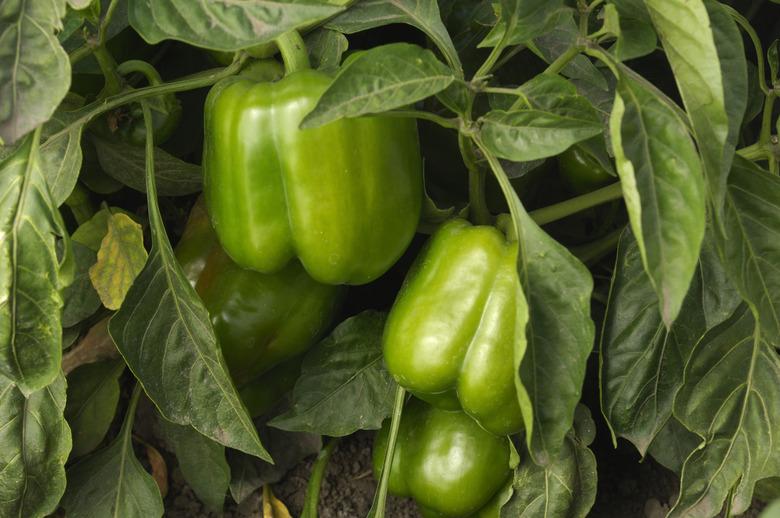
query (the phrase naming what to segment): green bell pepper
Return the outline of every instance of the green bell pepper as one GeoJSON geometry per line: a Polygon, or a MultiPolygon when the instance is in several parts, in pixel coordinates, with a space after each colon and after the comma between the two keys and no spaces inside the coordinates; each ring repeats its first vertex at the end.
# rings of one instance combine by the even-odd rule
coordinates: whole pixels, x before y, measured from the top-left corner
{"type": "Polygon", "coordinates": [[[384,359],[389,370],[399,384],[420,398],[442,408],[462,408],[487,430],[498,435],[514,434],[524,427],[514,381],[514,346],[517,334],[525,331],[520,328],[517,302],[522,296],[516,265],[518,248],[496,228],[488,226],[473,226],[463,219],[455,219],[443,224],[432,237],[410,271],[388,317],[383,342],[384,359]]]}
{"type": "Polygon", "coordinates": [[[583,150],[579,146],[575,145],[564,152],[558,157],[559,169],[561,176],[564,181],[574,194],[583,194],[604,186],[616,180],[595,158],[583,150]]]}
{"type": "MultiPolygon", "coordinates": [[[[176,254],[186,275],[200,296],[209,314],[224,357],[233,379],[240,390],[257,379],[256,386],[272,385],[265,377],[266,373],[300,356],[320,338],[330,324],[340,304],[345,288],[319,283],[311,278],[297,261],[292,261],[276,274],[266,274],[241,268],[230,260],[220,248],[201,202],[195,204],[182,239],[177,245],[176,254]]],[[[287,373],[293,372],[296,368],[288,365],[287,373]]],[[[289,387],[290,382],[276,384],[289,387]]],[[[290,375],[279,375],[289,380],[290,375]]]]}
{"type": "Polygon", "coordinates": [[[267,273],[278,272],[297,256],[308,273],[317,281],[330,284],[365,284],[387,271],[405,251],[416,230],[422,206],[422,165],[415,122],[409,119],[375,116],[339,120],[321,127],[301,130],[299,124],[332,81],[331,76],[312,70],[300,70],[276,82],[261,82],[242,76],[228,78],[211,89],[205,106],[204,191],[211,219],[223,248],[238,265],[267,273]]]}
{"type": "MultiPolygon", "coordinates": [[[[438,409],[412,398],[403,411],[391,466],[388,489],[393,495],[413,497],[425,517],[498,517],[498,505],[494,505],[495,497],[510,476],[510,444],[507,438],[494,435],[484,430],[472,419],[462,412],[438,409]]],[[[389,431],[389,420],[376,435],[373,452],[373,470],[378,480],[386,453],[389,431]]]]}

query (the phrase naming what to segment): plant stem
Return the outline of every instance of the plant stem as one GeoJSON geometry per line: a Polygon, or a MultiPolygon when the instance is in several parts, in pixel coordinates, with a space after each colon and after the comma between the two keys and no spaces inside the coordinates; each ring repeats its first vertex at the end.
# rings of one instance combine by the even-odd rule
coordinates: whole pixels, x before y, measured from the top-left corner
{"type": "Polygon", "coordinates": [[[486,87],[482,89],[482,92],[489,93],[517,96],[521,95],[518,88],[496,87],[486,87]]]}
{"type": "Polygon", "coordinates": [[[90,43],[86,43],[74,51],[69,54],[69,59],[71,66],[75,65],[75,64],[91,54],[94,50],[94,47],[90,43]]]}
{"type": "Polygon", "coordinates": [[[233,75],[240,70],[247,57],[243,56],[226,67],[198,73],[178,80],[154,86],[149,86],[120,93],[94,102],[78,110],[81,115],[74,119],[67,125],[55,133],[49,135],[48,140],[58,137],[70,131],[74,126],[88,123],[92,119],[119,106],[158,95],[196,89],[211,86],[222,79],[233,75]]]}
{"type": "Polygon", "coordinates": [[[619,228],[597,240],[582,246],[574,248],[571,251],[579,260],[587,265],[597,262],[606,255],[612,252],[616,247],[620,237],[625,228],[619,228]]]}
{"type": "Polygon", "coordinates": [[[126,444],[131,441],[133,424],[137,405],[142,391],[140,382],[136,382],[132,392],[124,420],[119,435],[123,436],[123,441],[126,444]]]}
{"type": "Polygon", "coordinates": [[[773,90],[766,95],[763,111],[761,128],[759,136],[759,142],[766,151],[766,155],[769,160],[772,160],[772,155],[769,150],[772,128],[772,119],[774,104],[777,96],[773,90]]]}
{"type": "Polygon", "coordinates": [[[98,45],[104,44],[107,30],[113,16],[114,12],[119,4],[119,0],[111,0],[111,1],[106,11],[106,13],[100,24],[98,32],[98,45]]]}
{"type": "Polygon", "coordinates": [[[765,95],[769,95],[770,89],[766,83],[765,72],[764,51],[759,37],[748,20],[737,11],[724,3],[723,7],[749,37],[754,45],[757,58],[757,62],[759,85],[762,91],[765,95]]]}
{"type": "Polygon", "coordinates": [[[310,68],[310,64],[308,54],[303,40],[299,32],[295,30],[291,30],[281,35],[275,40],[284,61],[286,76],[297,71],[310,68]]]}
{"type": "Polygon", "coordinates": [[[387,448],[384,459],[379,484],[371,508],[368,514],[368,518],[384,518],[389,478],[395,451],[395,446],[397,439],[403,408],[406,393],[403,387],[399,385],[396,390],[394,406],[388,440],[387,448]]]}
{"type": "Polygon", "coordinates": [[[105,85],[101,97],[114,95],[118,93],[122,90],[122,79],[117,70],[117,65],[113,57],[107,50],[103,44],[99,44],[94,50],[94,55],[102,72],[105,79],[105,85]]]}
{"type": "Polygon", "coordinates": [[[480,168],[477,163],[477,158],[473,148],[471,140],[463,133],[459,133],[458,138],[458,143],[463,160],[469,172],[469,211],[473,222],[479,225],[490,224],[492,217],[486,204],[485,193],[485,173],[480,168]]]}
{"type": "Polygon", "coordinates": [[[329,442],[319,453],[313,467],[307,486],[304,503],[304,507],[300,518],[317,518],[318,514],[318,506],[321,484],[330,458],[336,446],[340,440],[339,438],[332,438],[329,442]]]}
{"type": "Polygon", "coordinates": [[[574,198],[530,212],[529,214],[539,226],[544,225],[564,218],[595,206],[614,200],[622,198],[622,191],[620,182],[616,182],[608,186],[574,198]]]}
{"type": "Polygon", "coordinates": [[[458,129],[459,126],[457,118],[446,118],[429,112],[416,110],[390,110],[390,111],[382,113],[382,116],[387,116],[403,118],[413,118],[426,120],[437,124],[443,127],[451,129],[458,129]]]}
{"type": "Polygon", "coordinates": [[[132,73],[139,73],[146,77],[149,84],[153,86],[162,84],[162,80],[158,71],[148,62],[140,60],[129,60],[118,65],[116,69],[119,75],[126,76],[132,73]]]}
{"type": "Polygon", "coordinates": [[[573,59],[581,53],[581,47],[577,45],[573,45],[567,49],[564,53],[560,55],[545,69],[544,73],[549,74],[557,74],[573,59]]]}

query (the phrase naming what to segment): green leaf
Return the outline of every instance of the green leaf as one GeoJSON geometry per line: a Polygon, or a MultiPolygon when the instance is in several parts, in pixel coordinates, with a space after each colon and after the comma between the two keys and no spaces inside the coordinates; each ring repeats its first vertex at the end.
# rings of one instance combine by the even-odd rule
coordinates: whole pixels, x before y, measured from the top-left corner
{"type": "Polygon", "coordinates": [[[690,118],[703,161],[710,197],[717,214],[721,212],[724,203],[726,182],[745,108],[747,87],[747,75],[742,40],[735,23],[719,3],[708,0],[646,0],[646,5],[673,70],[676,82],[690,118]]]}
{"type": "MultiPolygon", "coordinates": [[[[597,481],[596,458],[587,446],[589,442],[579,437],[572,431],[566,435],[563,447],[553,461],[544,467],[538,465],[527,455],[523,455],[520,463],[515,470],[513,481],[513,495],[501,510],[501,518],[585,518],[595,502],[597,481]]],[[[588,426],[592,429],[595,425],[587,411],[588,426]]]]}
{"type": "Polygon", "coordinates": [[[89,277],[103,304],[107,308],[113,310],[119,309],[128,291],[136,278],[143,268],[147,258],[147,253],[144,247],[142,227],[125,214],[118,213],[111,215],[107,222],[107,232],[102,240],[100,248],[97,253],[97,261],[89,270],[89,277]]]}
{"type": "Polygon", "coordinates": [[[530,397],[533,407],[534,424],[529,443],[531,453],[537,463],[543,465],[554,459],[563,444],[566,433],[571,428],[576,405],[580,399],[587,361],[594,345],[595,327],[590,315],[590,300],[593,284],[591,272],[562,245],[548,235],[525,213],[522,220],[520,269],[523,286],[528,302],[530,316],[527,331],[528,346],[520,368],[520,378],[530,397]]]}
{"type": "Polygon", "coordinates": [[[241,503],[255,491],[266,484],[274,484],[282,480],[287,473],[304,459],[319,452],[322,448],[322,438],[317,434],[289,432],[280,430],[263,425],[259,427],[260,436],[274,459],[274,465],[234,450],[229,451],[228,459],[231,469],[232,475],[230,483],[230,492],[232,497],[236,502],[241,503]]]}
{"type": "Polygon", "coordinates": [[[780,475],[780,447],[777,435],[780,430],[780,360],[774,348],[763,339],[749,310],[744,307],[730,319],[706,335],[694,348],[684,374],[685,381],[674,402],[674,413],[686,427],[699,435],[706,442],[688,457],[682,469],[680,495],[669,516],[676,518],[692,516],[715,516],[729,499],[729,513],[736,515],[743,513],[750,507],[756,482],[761,479],[780,475]]]}
{"type": "MultiPolygon", "coordinates": [[[[779,499],[772,502],[766,507],[762,511],[758,518],[775,518],[780,516],[780,499],[779,499]]],[[[780,3],[780,0],[776,0],[777,3],[780,3]]]]}
{"type": "Polygon", "coordinates": [[[44,138],[39,150],[40,154],[41,168],[48,184],[54,204],[59,207],[72,192],[76,184],[82,163],[82,157],[81,138],[84,124],[77,122],[70,112],[62,110],[62,105],[44,127],[42,134],[44,138]]]}
{"type": "MultiPolygon", "coordinates": [[[[644,271],[639,248],[633,235],[627,230],[620,239],[600,345],[601,404],[603,413],[613,433],[613,443],[620,436],[632,442],[643,457],[671,418],[673,399],[683,381],[683,370],[692,349],[707,331],[732,315],[740,301],[721,266],[711,239],[704,242],[698,268],[677,318],[668,331],[658,309],[659,303],[650,279],[644,271]]],[[[691,452],[692,448],[684,452],[682,460],[691,452]]],[[[673,441],[662,442],[668,448],[673,441]]]]}
{"type": "MultiPolygon", "coordinates": [[[[93,135],[92,140],[96,148],[101,167],[112,178],[140,192],[145,192],[145,153],[144,148],[124,143],[118,140],[104,139],[93,135]]],[[[202,174],[200,166],[185,162],[156,147],[155,152],[155,172],[159,194],[166,196],[181,196],[190,194],[200,191],[202,187],[202,174]]]]}
{"type": "MultiPolygon", "coordinates": [[[[648,55],[656,50],[657,38],[654,28],[649,19],[639,19],[628,16],[617,14],[617,21],[613,17],[610,21],[611,25],[617,23],[617,27],[611,28],[617,40],[610,50],[618,61],[625,61],[648,55]]],[[[621,8],[613,7],[613,4],[606,4],[605,11],[610,7],[616,9],[619,14],[621,8]]]]}
{"type": "Polygon", "coordinates": [[[60,375],[48,386],[26,396],[9,380],[0,375],[0,432],[0,515],[30,518],[41,518],[55,511],[66,484],[64,465],[71,447],[70,430],[62,415],[65,405],[65,377],[60,375]]]}
{"type": "Polygon", "coordinates": [[[610,122],[612,145],[632,229],[638,241],[643,263],[659,299],[662,318],[667,328],[675,320],[695,270],[705,227],[705,195],[701,167],[695,147],[688,133],[684,122],[663,98],[617,66],[618,86],[610,122]]]}
{"type": "Polygon", "coordinates": [[[318,2],[307,3],[287,0],[254,0],[250,2],[222,2],[194,3],[189,0],[130,0],[128,13],[131,26],[149,43],[158,43],[166,39],[175,39],[195,46],[222,51],[233,51],[270,41],[291,30],[317,23],[342,11],[345,7],[318,2]]]}
{"type": "MultiPolygon", "coordinates": [[[[574,12],[569,9],[558,14],[555,25],[547,32],[527,44],[531,51],[549,64],[577,43],[579,32],[577,24],[574,19],[574,12]]],[[[602,72],[585,55],[578,55],[563,67],[560,73],[564,76],[573,79],[579,79],[603,91],[609,88],[602,72]]]]}
{"type": "Polygon", "coordinates": [[[121,430],[118,435],[109,446],[83,459],[68,469],[68,486],[61,503],[69,518],[119,517],[126,518],[153,518],[163,516],[163,503],[156,482],[144,469],[134,454],[132,443],[132,431],[139,387],[135,391],[121,430]]]}
{"type": "Polygon", "coordinates": [[[379,429],[383,420],[392,413],[395,388],[395,383],[383,364],[381,341],[385,318],[385,314],[368,311],[343,321],[330,335],[311,350],[304,359],[301,376],[293,389],[293,405],[289,411],[271,420],[269,426],[291,431],[303,431],[336,437],[346,436],[358,430],[379,429]]]}
{"type": "Polygon", "coordinates": [[[576,143],[594,136],[603,131],[603,125],[598,113],[586,98],[578,95],[573,85],[561,77],[542,74],[536,77],[518,89],[524,103],[516,102],[509,111],[493,110],[480,119],[482,137],[488,148],[499,157],[519,162],[534,160],[558,155],[576,143]]]}
{"type": "Polygon", "coordinates": [[[227,492],[231,477],[230,468],[226,459],[224,446],[207,438],[189,426],[183,426],[172,423],[159,416],[157,420],[167,449],[175,455],[184,479],[201,501],[211,510],[215,512],[222,512],[225,496],[227,492]]]}
{"type": "Polygon", "coordinates": [[[66,236],[59,213],[54,206],[38,162],[36,133],[28,138],[8,157],[0,165],[0,268],[0,374],[9,378],[26,394],[49,385],[59,375],[61,356],[61,318],[62,298],[59,291],[66,283],[61,266],[69,266],[70,246],[68,239],[63,242],[65,248],[63,264],[58,262],[55,246],[55,235],[66,236]]]}
{"type": "Polygon", "coordinates": [[[344,35],[336,31],[324,28],[319,28],[306,36],[305,43],[309,53],[310,62],[312,67],[321,70],[335,70],[339,67],[343,53],[348,49],[348,40],[344,35]]]}
{"type": "Polygon", "coordinates": [[[46,2],[4,2],[0,22],[0,146],[12,144],[50,118],[70,88],[70,61],[54,33],[62,28],[61,19],[66,13],[65,0],[53,0],[46,2]]]}
{"type": "Polygon", "coordinates": [[[424,99],[441,91],[451,84],[455,78],[452,71],[437,59],[431,51],[412,44],[404,43],[395,43],[373,48],[357,56],[342,70],[322,96],[314,110],[305,117],[301,124],[301,128],[316,127],[341,118],[381,112],[404,106],[424,99]]]}
{"type": "Polygon", "coordinates": [[[778,266],[780,259],[780,179],[747,160],[736,156],[728,181],[724,214],[724,234],[719,245],[723,255],[725,267],[743,298],[748,302],[755,314],[762,330],[764,339],[776,347],[780,347],[780,273],[778,266]]]}
{"type": "Polygon", "coordinates": [[[437,2],[424,0],[364,0],[357,3],[341,14],[326,23],[326,27],[344,33],[349,34],[390,24],[403,23],[417,28],[425,33],[443,54],[452,69],[462,76],[462,67],[456,50],[453,45],[448,32],[442,22],[437,2]]]}
{"type": "Polygon", "coordinates": [[[89,278],[89,268],[96,262],[96,255],[94,251],[78,242],[71,242],[75,267],[74,281],[61,291],[64,302],[61,323],[64,328],[74,326],[93,314],[101,306],[101,302],[89,278]]]}
{"type": "Polygon", "coordinates": [[[563,0],[500,0],[501,12],[499,21],[483,40],[479,43],[478,47],[495,47],[500,44],[507,46],[521,44],[540,36],[551,30],[570,14],[570,8],[563,6],[563,0]]]}
{"type": "Polygon", "coordinates": [[[115,415],[120,393],[118,378],[124,370],[124,363],[120,360],[112,360],[82,365],[68,375],[67,400],[65,408],[65,416],[72,431],[73,445],[70,457],[77,458],[93,451],[103,440],[115,415]]]}
{"type": "MultiPolygon", "coordinates": [[[[231,380],[207,311],[187,279],[173,253],[158,207],[154,179],[153,156],[148,156],[146,182],[152,240],[152,245],[148,261],[128,292],[122,306],[109,322],[109,333],[129,367],[165,418],[179,425],[190,425],[204,435],[222,444],[270,460],[258,437],[253,424],[231,380]]],[[[148,151],[153,154],[153,147],[149,144],[148,151]]]]}
{"type": "Polygon", "coordinates": [[[682,466],[690,454],[700,446],[701,442],[701,438],[689,430],[673,415],[672,415],[658,432],[646,452],[652,456],[654,460],[679,476],[682,470],[682,466]]]}

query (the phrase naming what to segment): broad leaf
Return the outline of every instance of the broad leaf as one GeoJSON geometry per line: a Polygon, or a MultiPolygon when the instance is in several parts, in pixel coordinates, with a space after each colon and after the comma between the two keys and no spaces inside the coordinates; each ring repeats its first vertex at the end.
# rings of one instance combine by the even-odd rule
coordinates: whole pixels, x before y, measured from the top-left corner
{"type": "Polygon", "coordinates": [[[107,308],[113,310],[119,309],[134,280],[143,268],[147,258],[147,254],[144,245],[142,227],[125,214],[119,213],[111,215],[107,223],[107,232],[102,240],[100,248],[97,253],[97,261],[89,270],[89,277],[103,304],[107,308]]]}
{"type": "Polygon", "coordinates": [[[89,268],[96,262],[96,255],[94,251],[78,242],[72,240],[71,244],[75,266],[74,281],[62,291],[62,295],[64,304],[61,323],[64,328],[74,326],[93,314],[101,306],[101,302],[89,278],[89,268]]]}
{"type": "Polygon", "coordinates": [[[26,396],[6,378],[0,376],[0,462],[0,515],[30,518],[41,518],[54,512],[65,489],[65,465],[71,446],[70,430],[62,415],[65,405],[65,377],[60,375],[49,385],[26,396]]]}
{"type": "Polygon", "coordinates": [[[82,365],[68,375],[67,401],[64,413],[72,432],[73,444],[71,458],[77,458],[93,451],[103,440],[115,415],[120,394],[119,377],[124,370],[124,363],[119,359],[82,365]]]}
{"type": "MultiPolygon", "coordinates": [[[[557,16],[555,25],[547,32],[528,43],[529,49],[546,62],[551,63],[572,46],[576,44],[579,33],[577,24],[574,19],[574,12],[570,10],[557,16]]],[[[585,55],[578,55],[562,68],[560,73],[565,77],[582,80],[602,91],[608,88],[607,82],[599,69],[585,55]]]]}
{"type": "Polygon", "coordinates": [[[605,21],[605,29],[612,32],[617,40],[610,50],[618,61],[625,61],[647,55],[655,51],[657,43],[657,36],[653,26],[648,19],[638,19],[628,15],[620,14],[620,7],[616,7],[612,4],[607,4],[604,9],[604,13],[615,13],[612,17],[605,21]],[[606,27],[608,21],[613,27],[606,27]],[[610,8],[616,10],[611,12],[610,8]]]}
{"type": "Polygon", "coordinates": [[[684,374],[685,381],[675,400],[674,413],[686,427],[707,441],[689,456],[682,469],[679,499],[668,516],[674,518],[692,516],[716,516],[728,499],[730,513],[736,515],[743,513],[750,507],[756,482],[762,479],[780,475],[780,385],[776,382],[780,377],[780,360],[774,348],[764,340],[750,311],[745,306],[730,319],[707,334],[694,348],[684,374]]]}
{"type": "Polygon", "coordinates": [[[48,184],[54,204],[59,207],[71,193],[76,184],[82,163],[82,157],[81,138],[84,124],[79,122],[68,112],[63,110],[62,105],[44,127],[42,134],[43,142],[40,146],[40,154],[41,168],[48,184]],[[51,134],[53,138],[48,138],[51,134]]]}
{"type": "Polygon", "coordinates": [[[315,127],[337,119],[381,112],[408,105],[433,95],[445,89],[455,78],[451,69],[436,59],[431,51],[412,44],[404,43],[395,43],[374,48],[356,56],[339,74],[322,96],[314,110],[307,115],[301,124],[302,128],[315,127]]]}
{"type": "MultiPolygon", "coordinates": [[[[671,418],[673,398],[682,384],[682,374],[691,350],[707,330],[720,323],[730,316],[740,302],[721,267],[716,253],[710,242],[705,242],[697,270],[678,317],[668,332],[658,309],[659,303],[649,278],[643,269],[640,251],[634,238],[628,230],[620,239],[601,342],[600,366],[602,411],[614,435],[631,440],[643,457],[671,418]]],[[[691,450],[684,453],[683,460],[691,450]]]]}
{"type": "MultiPolygon", "coordinates": [[[[118,140],[111,140],[93,136],[92,140],[96,148],[101,167],[112,178],[140,192],[145,192],[145,148],[124,143],[118,140]]],[[[155,173],[159,194],[166,196],[181,196],[190,194],[200,191],[202,187],[202,174],[200,166],[185,162],[158,148],[155,151],[155,173]]]]}
{"type": "Polygon", "coordinates": [[[232,497],[236,502],[241,503],[255,491],[262,486],[269,484],[274,484],[282,480],[286,474],[304,459],[321,451],[322,447],[322,440],[319,435],[307,433],[288,432],[268,427],[263,424],[259,428],[260,436],[267,447],[274,460],[274,465],[236,451],[230,451],[228,457],[231,470],[230,492],[232,497]]]}
{"type": "Polygon", "coordinates": [[[764,339],[776,347],[780,347],[780,261],[780,179],[741,157],[736,157],[729,176],[724,213],[724,235],[720,243],[725,266],[738,290],[756,314],[764,339]]]}
{"type": "Polygon", "coordinates": [[[558,155],[576,143],[601,133],[603,128],[594,111],[563,110],[554,112],[527,109],[511,111],[493,110],[481,118],[483,139],[490,149],[499,157],[518,162],[529,161],[558,155]]]}
{"type": "Polygon", "coordinates": [[[175,455],[184,479],[201,501],[212,511],[221,512],[231,478],[230,468],[226,459],[224,446],[207,438],[189,426],[183,426],[172,423],[158,416],[161,435],[164,439],[166,448],[175,455]]]}
{"type": "Polygon", "coordinates": [[[742,39],[735,23],[719,3],[708,0],[646,0],[646,5],[673,70],[677,84],[691,120],[702,157],[711,199],[716,210],[719,215],[724,202],[726,182],[746,104],[747,86],[747,75],[742,39]]]}
{"type": "Polygon", "coordinates": [[[316,23],[340,12],[344,7],[318,2],[307,3],[285,0],[255,0],[251,2],[214,2],[194,3],[189,0],[129,0],[129,23],[148,43],[157,43],[166,39],[176,39],[195,46],[224,51],[232,51],[271,41],[290,30],[316,23]]]}
{"type": "Polygon", "coordinates": [[[384,314],[373,312],[364,312],[343,322],[325,339],[307,354],[302,366],[302,373],[293,390],[293,406],[288,412],[270,421],[270,426],[290,431],[303,431],[336,437],[348,435],[362,429],[379,429],[384,419],[391,415],[394,399],[395,383],[383,364],[381,341],[385,318],[384,314]]]}
{"type": "Polygon", "coordinates": [[[49,119],[70,88],[70,61],[54,33],[62,28],[61,20],[66,11],[65,0],[52,0],[44,2],[28,1],[4,2],[0,14],[0,146],[13,144],[23,136],[49,119]]]}
{"type": "MultiPolygon", "coordinates": [[[[224,445],[270,460],[258,437],[253,424],[231,380],[207,312],[174,256],[159,210],[155,185],[153,156],[147,156],[146,175],[147,197],[152,238],[152,245],[148,261],[126,296],[122,306],[109,322],[109,333],[129,367],[165,418],[180,425],[190,425],[204,435],[224,445]]],[[[153,154],[153,146],[147,145],[149,153],[153,154]]]]}
{"type": "Polygon", "coordinates": [[[462,67],[456,50],[445,27],[442,22],[437,2],[428,0],[364,0],[357,3],[342,14],[327,22],[326,27],[348,34],[395,23],[404,23],[415,27],[426,33],[443,54],[450,66],[462,76],[462,67]]]}
{"type": "Polygon", "coordinates": [[[158,487],[153,478],[148,474],[135,456],[132,444],[132,431],[138,394],[134,394],[122,427],[118,435],[109,446],[83,459],[68,469],[68,487],[60,505],[67,511],[68,518],[118,517],[126,518],[154,518],[163,516],[163,504],[158,487]]]}
{"type": "Polygon", "coordinates": [[[508,46],[524,43],[544,34],[559,24],[561,20],[569,16],[569,8],[564,8],[562,0],[501,0],[501,13],[499,21],[488,34],[483,41],[479,43],[478,47],[495,47],[499,45],[508,46]]]}
{"type": "Polygon", "coordinates": [[[622,182],[622,187],[632,229],[638,242],[643,262],[659,299],[662,318],[667,328],[675,320],[696,267],[705,226],[704,184],[699,159],[684,122],[665,100],[625,71],[621,66],[615,66],[619,80],[610,122],[610,131],[617,169],[622,182]]]}
{"type": "MultiPolygon", "coordinates": [[[[513,481],[513,495],[501,510],[501,518],[585,518],[595,502],[597,481],[596,459],[588,446],[593,437],[585,438],[579,436],[572,430],[567,435],[563,447],[554,460],[545,467],[539,466],[527,455],[521,456],[521,461],[515,470],[513,481]]],[[[596,427],[588,411],[586,419],[590,421],[586,426],[592,429],[596,427]]]]}
{"type": "MultiPolygon", "coordinates": [[[[59,374],[61,355],[61,316],[62,298],[59,290],[65,285],[55,247],[55,235],[66,235],[60,216],[51,199],[45,179],[40,169],[37,152],[36,135],[32,135],[0,164],[0,291],[0,374],[9,378],[26,394],[51,383],[59,374]]],[[[64,258],[70,255],[70,242],[65,240],[64,258]]]]}
{"type": "Polygon", "coordinates": [[[527,347],[519,369],[519,383],[527,391],[533,410],[533,425],[529,428],[526,415],[526,427],[532,430],[527,436],[528,447],[536,463],[544,466],[553,461],[564,444],[565,437],[572,425],[576,406],[580,399],[587,361],[594,344],[595,327],[590,315],[590,301],[593,284],[592,278],[587,268],[564,247],[539,228],[515,198],[519,219],[520,250],[518,267],[529,310],[529,321],[526,329],[527,347]]]}
{"type": "Polygon", "coordinates": [[[323,28],[319,28],[306,36],[305,43],[308,50],[312,67],[321,70],[335,70],[340,66],[342,54],[348,49],[348,40],[344,35],[337,31],[323,28]]]}

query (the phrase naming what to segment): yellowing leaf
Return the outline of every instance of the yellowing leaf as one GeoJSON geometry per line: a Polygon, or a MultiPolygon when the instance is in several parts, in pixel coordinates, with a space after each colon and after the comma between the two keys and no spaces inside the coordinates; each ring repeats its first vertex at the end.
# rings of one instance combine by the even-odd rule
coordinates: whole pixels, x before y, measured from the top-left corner
{"type": "Polygon", "coordinates": [[[143,245],[142,227],[125,214],[119,213],[111,215],[108,221],[108,231],[102,241],[97,256],[97,262],[89,269],[89,276],[101,300],[106,307],[113,310],[119,309],[127,292],[135,279],[143,268],[147,258],[147,253],[143,245]]]}

